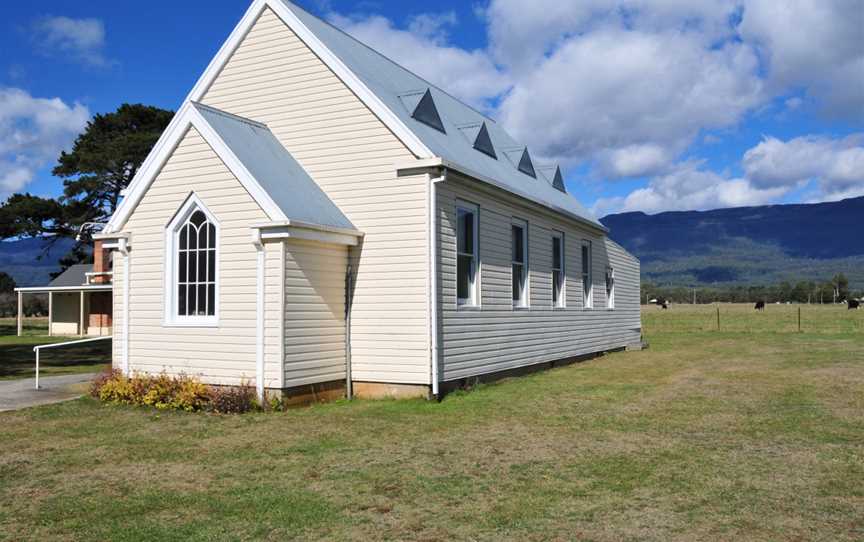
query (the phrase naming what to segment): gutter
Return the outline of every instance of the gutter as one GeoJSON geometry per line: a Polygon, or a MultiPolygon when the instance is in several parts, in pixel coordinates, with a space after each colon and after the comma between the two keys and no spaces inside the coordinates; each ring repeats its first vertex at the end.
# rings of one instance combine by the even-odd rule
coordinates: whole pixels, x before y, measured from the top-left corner
{"type": "Polygon", "coordinates": [[[506,186],[492,178],[440,157],[397,163],[396,167],[397,173],[403,173],[427,169],[441,168],[462,174],[521,198],[542,206],[550,210],[567,217],[604,234],[608,234],[610,230],[598,222],[593,221],[546,201],[534,197],[524,192],[514,190],[512,187],[506,186]]]}

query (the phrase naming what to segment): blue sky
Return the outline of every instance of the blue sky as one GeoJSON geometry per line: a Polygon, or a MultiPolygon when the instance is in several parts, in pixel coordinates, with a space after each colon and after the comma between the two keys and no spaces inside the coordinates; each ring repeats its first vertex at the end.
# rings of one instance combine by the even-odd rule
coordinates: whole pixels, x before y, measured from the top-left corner
{"type": "MultiPolygon", "coordinates": [[[[832,200],[864,193],[864,0],[792,1],[782,9],[769,0],[646,0],[562,2],[558,0],[462,2],[437,2],[314,0],[300,3],[499,120],[542,160],[562,163],[570,191],[598,213],[638,210],[649,212],[756,204],[832,200]]],[[[0,28],[0,199],[17,190],[56,196],[62,185],[49,172],[60,149],[67,148],[90,115],[113,110],[122,103],[144,103],[175,110],[248,6],[247,0],[118,2],[102,0],[77,2],[47,1],[6,5],[0,28]]]]}

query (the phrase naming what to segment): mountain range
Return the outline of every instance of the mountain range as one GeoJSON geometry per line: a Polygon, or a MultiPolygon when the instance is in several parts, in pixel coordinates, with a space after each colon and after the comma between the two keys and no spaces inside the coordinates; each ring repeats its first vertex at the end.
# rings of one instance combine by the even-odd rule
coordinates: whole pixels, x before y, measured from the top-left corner
{"type": "Polygon", "coordinates": [[[823,281],[840,272],[846,274],[853,287],[864,287],[864,196],[830,203],[776,205],[723,209],[710,211],[668,212],[652,215],[634,212],[606,216],[600,221],[610,229],[610,237],[641,259],[643,280],[660,285],[683,286],[728,285],[734,284],[763,285],[804,280],[823,281]]]}
{"type": "MultiPolygon", "coordinates": [[[[780,205],[735,208],[696,212],[668,212],[652,215],[636,212],[605,216],[601,222],[610,229],[610,237],[641,259],[643,281],[669,286],[748,285],[765,285],[788,281],[810,280],[817,281],[827,280],[839,272],[846,274],[853,288],[864,288],[864,197],[829,203],[780,205]]],[[[46,239],[26,239],[0,243],[0,270],[11,274],[19,286],[43,285],[49,282],[51,273],[59,270],[58,260],[71,249],[73,241],[60,239],[51,247],[46,239]]]]}

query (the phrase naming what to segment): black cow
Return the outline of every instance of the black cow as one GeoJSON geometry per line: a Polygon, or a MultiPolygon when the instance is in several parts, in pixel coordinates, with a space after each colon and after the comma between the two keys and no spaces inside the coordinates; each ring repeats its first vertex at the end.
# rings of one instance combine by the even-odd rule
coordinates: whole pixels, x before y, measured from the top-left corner
{"type": "Polygon", "coordinates": [[[860,309],[860,301],[852,299],[847,302],[848,306],[848,310],[855,310],[860,309]]]}
{"type": "Polygon", "coordinates": [[[765,302],[763,301],[757,301],[755,305],[754,310],[763,311],[765,310],[765,302]]]}

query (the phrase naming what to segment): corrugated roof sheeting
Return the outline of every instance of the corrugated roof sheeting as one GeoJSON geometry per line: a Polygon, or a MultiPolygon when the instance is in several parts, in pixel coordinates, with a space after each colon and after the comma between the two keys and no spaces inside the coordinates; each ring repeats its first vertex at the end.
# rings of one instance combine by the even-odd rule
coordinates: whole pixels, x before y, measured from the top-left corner
{"type": "Polygon", "coordinates": [[[498,160],[474,148],[474,144],[462,133],[461,127],[486,124],[490,141],[498,151],[518,148],[520,156],[525,146],[516,141],[497,123],[338,29],[286,0],[282,0],[306,27],[328,48],[408,127],[412,130],[435,155],[494,181],[497,186],[555,209],[574,215],[602,228],[595,216],[570,195],[554,187],[551,179],[533,179],[518,170],[521,157],[517,157],[515,166],[508,160],[498,160]],[[425,95],[427,88],[441,119],[444,132],[411,118],[418,103],[425,95]]]}
{"type": "Polygon", "coordinates": [[[289,219],[318,225],[349,229],[357,229],[283,146],[266,126],[195,102],[193,105],[271,198],[289,219]]]}

